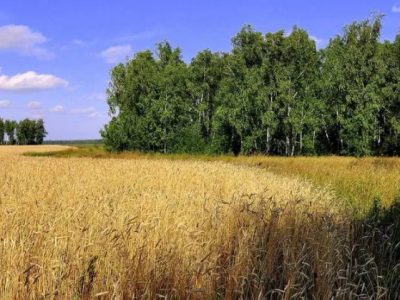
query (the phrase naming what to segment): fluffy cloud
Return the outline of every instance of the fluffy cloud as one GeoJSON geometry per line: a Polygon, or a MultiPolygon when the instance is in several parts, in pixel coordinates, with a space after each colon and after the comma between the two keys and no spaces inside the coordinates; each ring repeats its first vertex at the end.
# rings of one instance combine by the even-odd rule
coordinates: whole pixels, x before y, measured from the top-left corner
{"type": "Polygon", "coordinates": [[[322,43],[322,39],[320,39],[317,37],[313,35],[310,35],[310,39],[314,41],[315,41],[316,45],[320,45],[322,43]]]}
{"type": "Polygon", "coordinates": [[[41,108],[42,107],[41,102],[37,101],[31,101],[27,103],[27,107],[32,110],[37,110],[41,108]]]}
{"type": "Polygon", "coordinates": [[[88,99],[90,100],[101,101],[105,101],[107,99],[107,95],[105,93],[101,93],[102,92],[98,93],[93,93],[90,95],[89,95],[88,99]]]}
{"type": "Polygon", "coordinates": [[[398,4],[394,4],[392,7],[392,12],[396,13],[400,13],[400,3],[396,3],[398,4]]]}
{"type": "Polygon", "coordinates": [[[71,110],[70,113],[72,114],[79,115],[83,115],[87,116],[91,118],[97,118],[102,116],[102,115],[96,108],[92,107],[87,107],[83,108],[76,108],[71,110]]]}
{"type": "Polygon", "coordinates": [[[72,40],[74,41],[72,42],[74,45],[83,46],[86,44],[84,41],[78,39],[74,39],[76,40],[72,40]]]}
{"type": "Polygon", "coordinates": [[[165,28],[161,29],[163,30],[157,29],[144,31],[135,33],[136,34],[131,35],[119,36],[113,39],[112,40],[113,43],[123,43],[141,40],[146,40],[151,39],[164,34],[166,33],[165,28]]]}
{"type": "Polygon", "coordinates": [[[317,36],[311,35],[310,34],[310,39],[314,41],[315,41],[316,47],[319,49],[327,46],[327,44],[328,40],[316,37],[317,36]]]}
{"type": "Polygon", "coordinates": [[[65,111],[65,108],[61,105],[57,105],[53,107],[50,109],[51,112],[60,113],[65,111]]]}
{"type": "Polygon", "coordinates": [[[32,119],[44,119],[45,116],[43,112],[41,111],[36,111],[32,113],[31,116],[32,119]]]}
{"type": "Polygon", "coordinates": [[[65,80],[50,74],[39,74],[33,71],[28,72],[14,75],[15,76],[0,75],[0,90],[11,91],[41,90],[51,89],[59,87],[64,87],[68,86],[68,82],[65,80]]]}
{"type": "Polygon", "coordinates": [[[44,113],[42,109],[42,103],[38,101],[31,101],[27,103],[27,106],[30,111],[31,111],[30,116],[31,118],[36,119],[43,119],[44,117],[44,113]]]}
{"type": "Polygon", "coordinates": [[[47,38],[39,32],[32,31],[29,27],[21,25],[8,25],[4,26],[0,26],[0,50],[14,50],[18,52],[23,55],[29,56],[33,56],[40,59],[50,59],[54,57],[54,54],[43,47],[39,46],[47,42],[47,38]]]}
{"type": "Polygon", "coordinates": [[[112,64],[117,63],[123,60],[128,56],[132,54],[132,47],[129,45],[118,45],[120,46],[116,46],[110,47],[100,53],[101,57],[108,63],[112,64]]]}
{"type": "Polygon", "coordinates": [[[0,108],[8,108],[10,105],[11,104],[10,101],[6,100],[0,100],[0,108]]]}

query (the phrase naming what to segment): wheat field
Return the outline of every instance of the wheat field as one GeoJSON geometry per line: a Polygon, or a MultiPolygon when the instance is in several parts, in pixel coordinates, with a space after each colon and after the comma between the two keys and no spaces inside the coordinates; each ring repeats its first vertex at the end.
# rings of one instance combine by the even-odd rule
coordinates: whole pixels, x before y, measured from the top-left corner
{"type": "Polygon", "coordinates": [[[371,206],[373,198],[377,198],[381,199],[383,205],[390,206],[394,200],[400,193],[400,159],[397,157],[365,157],[361,158],[351,157],[327,156],[323,157],[277,157],[255,156],[248,157],[242,156],[236,162],[231,158],[227,158],[232,162],[250,165],[259,166],[271,172],[287,176],[300,176],[307,179],[320,186],[330,186],[340,198],[346,199],[355,209],[359,210],[361,214],[366,213],[371,206]]]}
{"type": "Polygon", "coordinates": [[[57,146],[32,147],[0,147],[0,238],[0,294],[3,299],[87,298],[122,299],[166,297],[199,299],[221,297],[228,299],[240,297],[254,297],[274,293],[292,295],[301,292],[299,283],[307,279],[301,277],[318,267],[321,275],[313,284],[313,293],[327,294],[335,272],[331,266],[337,258],[336,249],[341,242],[336,237],[339,233],[331,228],[344,228],[347,223],[343,220],[343,206],[328,190],[318,189],[303,180],[290,179],[255,168],[212,162],[143,159],[131,160],[76,158],[65,159],[21,156],[22,152],[58,150],[57,146]],[[303,266],[301,261],[310,261],[312,254],[313,265],[303,266]],[[318,222],[319,227],[303,225],[318,222]],[[267,276],[271,282],[266,284],[267,276]]]}
{"type": "Polygon", "coordinates": [[[333,156],[304,157],[288,157],[257,155],[244,156],[218,155],[166,154],[131,152],[113,153],[108,152],[98,145],[83,145],[59,151],[51,151],[27,154],[31,156],[74,157],[86,157],[107,159],[108,158],[129,160],[136,159],[157,159],[184,160],[196,160],[210,162],[226,162],[231,164],[261,168],[269,172],[287,177],[303,178],[317,186],[321,186],[327,189],[333,190],[335,195],[352,207],[359,217],[365,216],[371,208],[375,199],[379,199],[384,207],[389,207],[400,195],[400,159],[396,157],[355,157],[333,156]]]}

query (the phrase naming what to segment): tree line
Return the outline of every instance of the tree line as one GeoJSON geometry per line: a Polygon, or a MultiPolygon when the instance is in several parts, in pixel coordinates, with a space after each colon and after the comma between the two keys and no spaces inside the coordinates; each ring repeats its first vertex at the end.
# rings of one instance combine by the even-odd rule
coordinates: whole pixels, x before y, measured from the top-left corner
{"type": "Polygon", "coordinates": [[[315,42],[305,30],[295,27],[288,35],[283,31],[264,34],[247,25],[232,39],[233,49],[228,53],[214,53],[209,50],[200,51],[187,65],[182,59],[181,50],[173,47],[167,42],[158,44],[156,54],[149,50],[138,53],[126,63],[115,66],[112,71],[107,100],[112,120],[100,131],[108,150],[115,151],[132,150],[170,152],[227,153],[293,155],[331,154],[342,155],[400,155],[400,34],[392,41],[379,41],[383,19],[379,16],[368,20],[353,23],[345,27],[343,33],[332,38],[326,48],[318,50],[315,42]]]}
{"type": "Polygon", "coordinates": [[[42,119],[36,120],[25,119],[18,122],[14,120],[4,120],[0,118],[0,144],[8,144],[12,145],[16,144],[21,145],[29,145],[42,144],[47,134],[44,124],[44,122],[42,119]],[[7,140],[4,138],[7,137],[7,140]]]}

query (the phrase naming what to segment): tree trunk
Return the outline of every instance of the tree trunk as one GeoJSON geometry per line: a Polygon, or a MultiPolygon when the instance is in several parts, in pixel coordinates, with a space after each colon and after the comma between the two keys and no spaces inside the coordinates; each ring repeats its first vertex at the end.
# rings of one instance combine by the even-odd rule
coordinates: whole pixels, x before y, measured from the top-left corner
{"type": "Polygon", "coordinates": [[[270,130],[268,126],[267,129],[267,134],[266,149],[266,154],[270,154],[270,130]]]}
{"type": "Polygon", "coordinates": [[[291,143],[291,151],[290,155],[293,156],[294,156],[295,152],[295,148],[297,137],[297,135],[296,135],[292,138],[291,143]]]}
{"type": "Polygon", "coordinates": [[[303,142],[303,133],[301,128],[299,139],[299,153],[302,154],[303,142]]]}
{"type": "Polygon", "coordinates": [[[285,151],[285,155],[288,156],[289,156],[290,141],[289,136],[286,136],[285,151]]]}
{"type": "Polygon", "coordinates": [[[316,132],[314,129],[313,134],[313,150],[315,153],[315,144],[316,136],[316,132]]]}

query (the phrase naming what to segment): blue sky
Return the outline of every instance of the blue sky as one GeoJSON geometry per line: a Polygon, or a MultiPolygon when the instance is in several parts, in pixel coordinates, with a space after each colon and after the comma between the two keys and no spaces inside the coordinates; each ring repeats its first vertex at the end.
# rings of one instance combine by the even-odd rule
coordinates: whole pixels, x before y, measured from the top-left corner
{"type": "Polygon", "coordinates": [[[311,0],[232,1],[224,0],[182,1],[74,0],[1,0],[0,9],[0,117],[14,119],[43,117],[49,134],[47,139],[76,139],[99,138],[99,131],[108,120],[105,92],[112,66],[141,50],[154,49],[157,42],[167,40],[183,49],[184,60],[189,61],[198,51],[208,48],[214,51],[230,51],[231,39],[244,24],[252,24],[256,30],[265,32],[283,29],[289,31],[295,25],[306,29],[320,47],[324,47],[332,36],[341,33],[344,25],[367,18],[374,13],[385,13],[382,39],[392,40],[400,30],[400,3],[395,0],[315,1],[311,0]]]}

